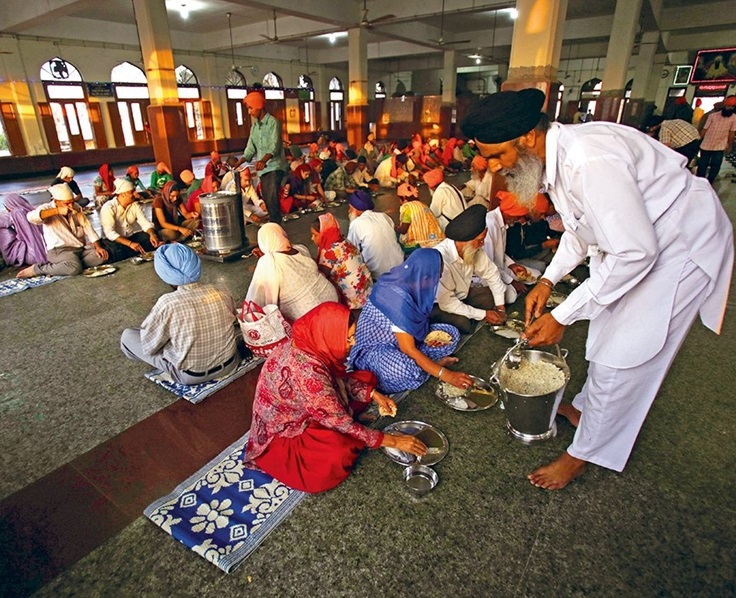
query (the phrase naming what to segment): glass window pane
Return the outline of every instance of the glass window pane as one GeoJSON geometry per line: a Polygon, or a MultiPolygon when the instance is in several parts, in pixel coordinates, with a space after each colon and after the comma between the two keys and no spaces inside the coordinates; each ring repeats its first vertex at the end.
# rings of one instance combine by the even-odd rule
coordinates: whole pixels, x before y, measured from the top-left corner
{"type": "Polygon", "coordinates": [[[185,104],[187,116],[187,124],[188,128],[194,128],[195,124],[194,119],[194,113],[191,101],[185,104]]]}
{"type": "Polygon", "coordinates": [[[75,136],[80,135],[79,125],[76,114],[73,104],[65,104],[64,106],[66,113],[70,134],[75,136]]]}
{"type": "Polygon", "coordinates": [[[69,81],[67,82],[77,81],[81,82],[83,80],[81,74],[75,66],[58,57],[56,57],[46,62],[41,68],[40,75],[41,81],[69,81]]]}
{"type": "Polygon", "coordinates": [[[200,91],[198,87],[178,87],[178,95],[180,99],[199,99],[200,95],[200,91]]]}
{"type": "Polygon", "coordinates": [[[85,95],[82,86],[78,85],[53,85],[51,84],[46,86],[47,95],[49,99],[84,99],[85,95]]]}
{"type": "Polygon", "coordinates": [[[196,135],[197,139],[204,139],[204,130],[202,117],[201,112],[201,106],[199,102],[192,104],[193,106],[195,121],[196,131],[196,135]]]}
{"type": "Polygon", "coordinates": [[[71,151],[71,145],[69,140],[69,136],[64,117],[64,111],[61,104],[57,103],[50,103],[50,106],[60,146],[62,152],[67,151],[71,151]]]}
{"type": "Polygon", "coordinates": [[[242,103],[238,102],[235,106],[236,114],[236,121],[238,126],[242,126],[244,124],[243,113],[242,103]]]}
{"type": "Polygon", "coordinates": [[[265,98],[268,99],[278,99],[276,100],[284,99],[284,91],[279,89],[271,89],[267,88],[263,91],[265,91],[265,98]]]}
{"type": "Polygon", "coordinates": [[[140,103],[134,102],[130,104],[133,120],[133,125],[136,131],[144,131],[144,120],[142,115],[142,111],[140,103]]]}
{"type": "Polygon", "coordinates": [[[248,91],[247,89],[239,89],[227,88],[227,95],[228,99],[233,99],[242,100],[247,95],[248,91]]]}
{"type": "Polygon", "coordinates": [[[82,102],[76,102],[76,109],[83,138],[88,141],[94,140],[94,135],[86,103],[82,102]]]}
{"type": "Polygon", "coordinates": [[[135,144],[134,138],[132,130],[128,108],[128,104],[125,102],[118,102],[117,104],[120,117],[124,140],[126,146],[131,146],[135,144]]]}
{"type": "Polygon", "coordinates": [[[118,99],[124,100],[127,99],[149,99],[149,92],[147,86],[133,86],[115,85],[115,91],[118,99]]]}
{"type": "Polygon", "coordinates": [[[146,76],[143,70],[137,66],[129,62],[124,62],[114,67],[111,71],[111,81],[115,83],[139,83],[146,84],[147,82],[146,76]]]}

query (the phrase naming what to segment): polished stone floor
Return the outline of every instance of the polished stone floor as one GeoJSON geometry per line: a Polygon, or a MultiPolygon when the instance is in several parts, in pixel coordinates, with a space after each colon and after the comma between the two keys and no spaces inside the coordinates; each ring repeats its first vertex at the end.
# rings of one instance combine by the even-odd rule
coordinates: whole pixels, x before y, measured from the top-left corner
{"type": "MultiPolygon", "coordinates": [[[[256,371],[193,407],[144,379],[147,366],[125,360],[117,347],[122,328],[140,323],[166,286],[156,277],[151,264],[122,263],[114,275],[97,279],[72,278],[0,299],[3,326],[0,377],[2,479],[0,493],[0,594],[55,596],[244,596],[389,596],[736,596],[736,479],[733,356],[736,350],[733,293],[729,302],[723,334],[718,338],[696,322],[655,403],[626,470],[621,475],[595,467],[562,492],[550,493],[531,487],[524,475],[561,452],[572,439],[573,429],[560,420],[558,438],[527,448],[504,433],[505,414],[496,408],[473,415],[452,411],[434,399],[432,381],[408,397],[399,410],[398,419],[421,419],[440,427],[450,439],[450,453],[437,467],[441,484],[423,501],[412,499],[401,485],[401,469],[378,451],[364,454],[350,478],[334,491],[307,499],[234,574],[225,575],[140,516],[145,505],[167,492],[247,430],[256,371]]],[[[483,377],[509,344],[483,327],[460,351],[461,368],[483,377]]],[[[205,262],[203,280],[224,286],[238,298],[244,297],[256,261],[251,258],[230,263],[205,262]]],[[[584,344],[586,323],[571,325],[564,340],[572,375],[566,395],[570,400],[585,378],[584,344]]],[[[732,220],[736,214],[736,183],[731,182],[732,169],[725,169],[716,187],[732,220]]],[[[307,217],[284,224],[293,241],[310,246],[307,217]]],[[[381,195],[377,206],[397,217],[395,195],[381,195]]],[[[345,206],[335,210],[346,227],[345,206]]]]}

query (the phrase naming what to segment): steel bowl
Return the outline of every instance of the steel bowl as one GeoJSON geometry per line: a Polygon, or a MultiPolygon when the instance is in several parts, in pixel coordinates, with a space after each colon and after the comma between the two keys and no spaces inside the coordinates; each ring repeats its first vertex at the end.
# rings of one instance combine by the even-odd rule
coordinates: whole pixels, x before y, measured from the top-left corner
{"type": "Polygon", "coordinates": [[[439,481],[439,476],[433,469],[425,465],[418,463],[414,463],[405,468],[403,474],[403,480],[410,493],[417,498],[422,498],[432,491],[437,485],[439,481]]]}

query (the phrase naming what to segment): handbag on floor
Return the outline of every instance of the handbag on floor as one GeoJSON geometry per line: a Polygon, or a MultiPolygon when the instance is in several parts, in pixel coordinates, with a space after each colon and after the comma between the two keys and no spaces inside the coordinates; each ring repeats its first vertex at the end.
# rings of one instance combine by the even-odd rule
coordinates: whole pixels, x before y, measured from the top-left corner
{"type": "Polygon", "coordinates": [[[254,302],[245,300],[243,304],[238,319],[245,344],[256,356],[267,357],[274,348],[288,341],[291,337],[291,326],[284,318],[277,306],[272,304],[267,305],[262,308],[254,302]]]}

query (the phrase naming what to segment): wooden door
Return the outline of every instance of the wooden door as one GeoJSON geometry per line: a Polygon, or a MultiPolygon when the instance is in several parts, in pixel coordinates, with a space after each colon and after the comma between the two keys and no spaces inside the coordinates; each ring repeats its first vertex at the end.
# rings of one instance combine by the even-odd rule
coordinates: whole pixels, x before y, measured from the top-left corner
{"type": "Polygon", "coordinates": [[[46,136],[50,154],[51,153],[61,153],[61,149],[53,117],[49,103],[43,102],[39,102],[38,106],[41,118],[42,125],[46,136]]]}
{"type": "MultiPolygon", "coordinates": [[[[104,149],[108,148],[108,144],[104,127],[104,124],[102,120],[101,107],[99,102],[90,102],[88,105],[89,116],[95,139],[96,149],[104,149]]],[[[110,103],[107,105],[111,105],[114,103],[110,103]]]]}
{"type": "Polygon", "coordinates": [[[11,155],[16,156],[22,156],[27,155],[27,151],[18,121],[16,108],[14,104],[9,102],[2,102],[0,105],[0,112],[2,116],[3,125],[5,130],[11,155]]]}

